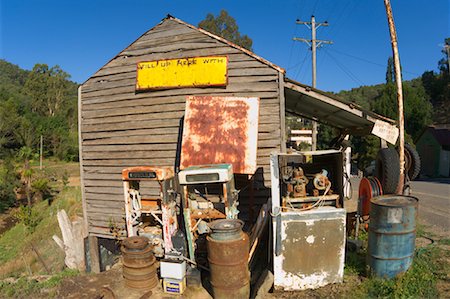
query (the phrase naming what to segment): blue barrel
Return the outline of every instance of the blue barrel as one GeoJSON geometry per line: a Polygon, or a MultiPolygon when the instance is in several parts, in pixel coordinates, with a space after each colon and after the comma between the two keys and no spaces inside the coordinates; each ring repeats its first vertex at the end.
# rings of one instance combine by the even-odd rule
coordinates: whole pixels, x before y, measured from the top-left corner
{"type": "Polygon", "coordinates": [[[412,196],[394,195],[385,195],[372,198],[371,201],[368,248],[368,262],[372,275],[385,278],[392,278],[408,270],[412,263],[415,247],[416,225],[418,203],[418,199],[412,196]]]}

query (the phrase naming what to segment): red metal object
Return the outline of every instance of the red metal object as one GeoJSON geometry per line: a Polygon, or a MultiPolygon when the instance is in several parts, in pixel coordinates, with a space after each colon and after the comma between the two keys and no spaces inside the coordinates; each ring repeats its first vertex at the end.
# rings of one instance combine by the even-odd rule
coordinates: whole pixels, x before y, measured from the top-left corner
{"type": "Polygon", "coordinates": [[[191,166],[206,164],[221,164],[228,163],[233,165],[233,172],[240,174],[253,174],[256,170],[256,157],[258,128],[259,106],[259,98],[232,97],[193,96],[188,98],[186,102],[186,110],[184,122],[181,158],[181,169],[191,166]]]}
{"type": "Polygon", "coordinates": [[[365,177],[361,179],[359,186],[359,212],[361,216],[365,216],[369,215],[370,211],[370,202],[372,198],[383,194],[381,184],[377,177],[365,178],[365,177]]]}

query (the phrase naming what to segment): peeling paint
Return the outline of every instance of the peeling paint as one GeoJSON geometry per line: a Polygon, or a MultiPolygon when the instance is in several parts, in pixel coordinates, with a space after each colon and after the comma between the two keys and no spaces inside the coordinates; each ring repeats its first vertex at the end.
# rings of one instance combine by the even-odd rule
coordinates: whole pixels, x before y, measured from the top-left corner
{"type": "Polygon", "coordinates": [[[343,273],[345,253],[345,210],[332,208],[321,208],[310,211],[295,213],[281,213],[282,222],[281,229],[282,251],[280,256],[274,256],[274,284],[276,289],[287,290],[302,290],[320,287],[328,284],[342,282],[343,278],[343,273]]]}
{"type": "Polygon", "coordinates": [[[306,220],[305,222],[306,226],[310,226],[314,225],[314,222],[316,221],[312,220],[306,220]]]}
{"type": "Polygon", "coordinates": [[[315,237],[313,235],[309,235],[306,239],[306,242],[310,244],[314,243],[315,237]]]}

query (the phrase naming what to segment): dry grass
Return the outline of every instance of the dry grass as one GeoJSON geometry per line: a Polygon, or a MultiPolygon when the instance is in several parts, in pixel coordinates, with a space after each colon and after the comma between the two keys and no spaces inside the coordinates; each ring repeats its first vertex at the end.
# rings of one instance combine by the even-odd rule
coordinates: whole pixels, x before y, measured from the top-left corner
{"type": "Polygon", "coordinates": [[[57,246],[51,237],[55,234],[61,237],[56,215],[58,210],[65,209],[69,216],[73,216],[81,212],[81,196],[79,188],[69,187],[57,195],[51,206],[45,201],[36,204],[33,208],[37,213],[41,219],[34,233],[30,233],[22,222],[18,224],[0,236],[0,278],[34,274],[50,274],[60,272],[64,265],[64,254],[61,249],[57,246]],[[46,266],[49,271],[47,273],[46,266]]]}

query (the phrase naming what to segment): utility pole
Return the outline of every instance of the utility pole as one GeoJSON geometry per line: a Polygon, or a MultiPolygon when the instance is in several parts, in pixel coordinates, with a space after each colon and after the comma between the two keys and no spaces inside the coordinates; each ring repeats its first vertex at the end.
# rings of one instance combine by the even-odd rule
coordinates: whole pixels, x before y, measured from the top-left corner
{"type": "Polygon", "coordinates": [[[394,63],[395,77],[397,88],[398,111],[399,121],[399,148],[400,172],[399,183],[397,189],[397,194],[403,194],[403,189],[405,180],[404,169],[405,165],[404,144],[404,120],[403,103],[402,80],[398,47],[397,36],[393,16],[391,5],[389,0],[384,0],[390,33],[391,43],[393,54],[394,63]]]}
{"type": "MultiPolygon", "coordinates": [[[[322,26],[328,26],[328,22],[326,21],[322,23],[317,23],[314,16],[311,16],[311,22],[304,22],[297,19],[296,24],[300,24],[305,25],[311,30],[311,39],[307,39],[294,37],[293,40],[300,41],[304,42],[309,45],[312,52],[312,87],[316,89],[316,49],[320,47],[324,44],[332,44],[332,41],[324,40],[316,40],[316,29],[322,26]]],[[[317,123],[314,119],[311,126],[313,126],[312,131],[312,149],[314,152],[317,148],[317,123]]]]}

